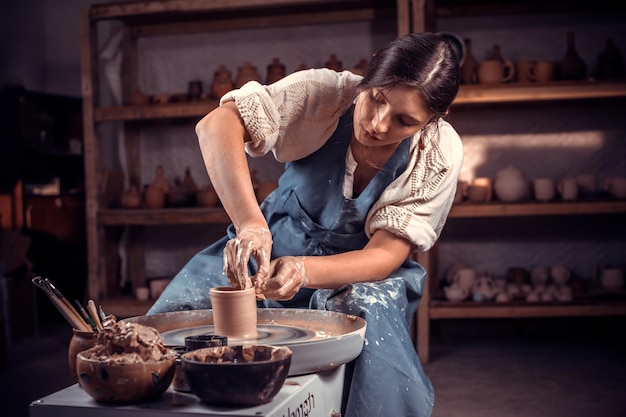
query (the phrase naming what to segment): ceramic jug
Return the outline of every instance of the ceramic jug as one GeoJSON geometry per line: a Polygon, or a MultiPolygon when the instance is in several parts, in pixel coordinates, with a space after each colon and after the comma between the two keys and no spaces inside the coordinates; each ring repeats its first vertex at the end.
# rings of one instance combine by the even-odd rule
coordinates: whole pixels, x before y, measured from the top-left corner
{"type": "Polygon", "coordinates": [[[494,190],[497,197],[501,200],[507,202],[513,202],[520,201],[528,197],[529,191],[529,185],[522,171],[511,165],[510,165],[497,172],[494,184],[494,190]]]}

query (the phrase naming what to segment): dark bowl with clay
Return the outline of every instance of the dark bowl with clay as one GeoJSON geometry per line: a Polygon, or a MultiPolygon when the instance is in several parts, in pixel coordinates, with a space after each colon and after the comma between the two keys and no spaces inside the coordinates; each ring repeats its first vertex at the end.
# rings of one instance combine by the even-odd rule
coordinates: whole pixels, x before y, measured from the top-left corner
{"type": "Polygon", "coordinates": [[[204,348],[184,353],[181,357],[183,370],[192,392],[208,405],[219,406],[254,406],[269,402],[278,394],[288,374],[291,363],[292,350],[285,346],[257,345],[247,345],[245,346],[223,346],[204,348]]]}

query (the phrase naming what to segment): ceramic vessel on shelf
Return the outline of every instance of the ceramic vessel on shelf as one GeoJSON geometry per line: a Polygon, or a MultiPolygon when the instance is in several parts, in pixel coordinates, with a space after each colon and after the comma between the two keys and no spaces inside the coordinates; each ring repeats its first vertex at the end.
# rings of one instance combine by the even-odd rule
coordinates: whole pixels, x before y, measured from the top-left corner
{"type": "Polygon", "coordinates": [[[566,52],[563,58],[558,62],[557,66],[559,78],[563,80],[583,80],[587,75],[587,67],[586,63],[579,55],[576,48],[575,39],[575,33],[571,31],[567,33],[566,40],[566,52]]]}
{"type": "Polygon", "coordinates": [[[626,198],[626,177],[615,176],[607,179],[603,184],[606,191],[608,191],[614,198],[622,199],[626,198]]]}
{"type": "Polygon", "coordinates": [[[197,205],[201,207],[214,207],[218,205],[219,198],[216,192],[212,186],[208,185],[203,187],[196,193],[196,197],[197,205]]]}
{"type": "Polygon", "coordinates": [[[220,98],[229,91],[230,91],[234,88],[234,84],[232,80],[232,75],[230,71],[222,64],[214,74],[214,78],[211,87],[211,96],[216,99],[220,98]]]}
{"type": "Polygon", "coordinates": [[[324,67],[327,68],[332,69],[336,71],[342,71],[343,69],[343,65],[342,61],[340,61],[336,55],[337,54],[331,54],[328,60],[324,63],[324,67]]]}
{"type": "Polygon", "coordinates": [[[501,201],[508,202],[515,202],[523,200],[527,198],[529,194],[529,184],[523,172],[519,169],[511,165],[510,165],[498,171],[495,178],[494,187],[495,194],[501,201]]]}
{"type": "Polygon", "coordinates": [[[624,61],[621,52],[611,37],[606,42],[604,51],[599,55],[596,70],[596,75],[598,79],[604,79],[608,80],[615,79],[624,79],[624,61]]]}
{"type": "Polygon", "coordinates": [[[534,63],[527,71],[527,76],[530,80],[539,84],[550,82],[554,80],[555,76],[555,63],[550,61],[541,61],[534,63]]]}
{"type": "Polygon", "coordinates": [[[199,189],[199,188],[193,177],[191,173],[190,167],[186,167],[184,176],[182,181],[182,185],[185,191],[189,194],[195,194],[199,189]]]}
{"type": "Polygon", "coordinates": [[[450,285],[444,287],[444,294],[447,300],[453,302],[462,301],[466,299],[469,295],[469,291],[465,287],[461,286],[458,282],[455,282],[450,285]]]}
{"type": "Polygon", "coordinates": [[[351,72],[358,75],[364,76],[367,70],[369,64],[367,60],[363,58],[357,62],[357,64],[350,69],[351,72]]]}
{"type": "Polygon", "coordinates": [[[600,283],[605,290],[613,292],[621,290],[624,286],[624,271],[620,268],[610,267],[602,269],[600,277],[600,283]]]}
{"type": "Polygon", "coordinates": [[[242,87],[244,84],[250,81],[260,81],[260,77],[257,70],[256,66],[254,66],[249,62],[245,62],[238,68],[238,72],[235,81],[235,87],[238,88],[242,87]]]}
{"type": "Polygon", "coordinates": [[[270,84],[275,82],[283,78],[286,74],[286,66],[281,62],[279,58],[275,57],[272,61],[267,67],[267,73],[266,84],[270,84]]]}
{"type": "Polygon", "coordinates": [[[490,301],[494,299],[498,291],[492,278],[488,276],[482,276],[477,278],[472,289],[472,296],[474,301],[490,301]]]}
{"type": "Polygon", "coordinates": [[[163,190],[163,188],[158,185],[153,183],[149,185],[145,188],[144,195],[144,199],[146,207],[150,209],[157,209],[165,207],[165,193],[163,190]]]}
{"type": "Polygon", "coordinates": [[[471,291],[476,281],[476,270],[472,268],[465,267],[457,270],[454,276],[453,281],[458,283],[469,292],[471,291]]]}
{"type": "Polygon", "coordinates": [[[142,203],[142,196],[136,186],[132,185],[129,189],[122,194],[121,199],[121,203],[122,207],[127,208],[139,208],[142,203]]]}
{"type": "Polygon", "coordinates": [[[578,195],[578,183],[576,177],[564,177],[558,182],[557,187],[558,192],[561,196],[562,200],[568,201],[572,201],[577,199],[578,195]]]}
{"type": "Polygon", "coordinates": [[[464,62],[460,69],[461,71],[461,80],[463,84],[478,84],[478,68],[479,62],[474,56],[472,52],[472,43],[471,39],[467,38],[464,40],[466,53],[464,62]]]}

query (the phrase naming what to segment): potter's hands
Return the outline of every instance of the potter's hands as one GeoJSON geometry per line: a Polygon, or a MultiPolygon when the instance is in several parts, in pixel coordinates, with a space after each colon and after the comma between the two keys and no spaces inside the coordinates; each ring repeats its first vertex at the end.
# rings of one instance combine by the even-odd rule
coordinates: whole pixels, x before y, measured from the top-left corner
{"type": "Polygon", "coordinates": [[[299,257],[285,256],[272,261],[270,267],[269,275],[267,279],[257,283],[257,293],[262,293],[265,298],[284,301],[292,299],[302,287],[306,287],[308,282],[305,271],[304,262],[305,257],[299,257]]]}
{"type": "Polygon", "coordinates": [[[231,286],[238,289],[247,289],[257,285],[257,281],[264,281],[270,269],[270,260],[272,245],[272,237],[270,232],[267,228],[263,227],[254,228],[250,227],[239,230],[237,236],[227,242],[224,251],[224,265],[223,270],[228,279],[231,286]],[[251,277],[248,274],[248,264],[251,257],[255,259],[258,265],[257,274],[251,277]]]}

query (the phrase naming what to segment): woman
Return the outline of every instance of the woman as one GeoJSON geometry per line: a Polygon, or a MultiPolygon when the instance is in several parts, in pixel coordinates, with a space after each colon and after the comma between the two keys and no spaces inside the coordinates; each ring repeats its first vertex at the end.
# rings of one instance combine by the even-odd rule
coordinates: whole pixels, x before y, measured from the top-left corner
{"type": "Polygon", "coordinates": [[[366,338],[361,355],[347,367],[344,416],[431,415],[434,391],[420,364],[410,338],[409,327],[422,292],[425,270],[409,258],[412,252],[428,250],[437,240],[452,204],[463,154],[460,137],[443,119],[458,91],[459,73],[457,57],[445,38],[426,32],[400,37],[374,56],[364,77],[347,72],[318,69],[296,72],[267,87],[253,81],[223,96],[220,106],[199,121],[196,130],[208,174],[232,223],[226,237],[199,253],[179,272],[148,314],[187,309],[210,308],[209,287],[229,285],[239,288],[255,287],[260,307],[296,307],[338,311],[363,317],[367,322],[366,338]],[[258,207],[245,154],[261,156],[271,151],[286,166],[277,189],[258,207]]]}

